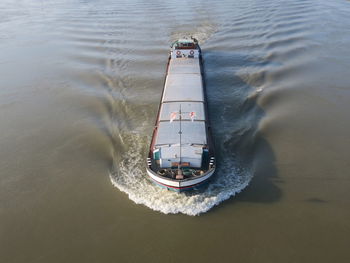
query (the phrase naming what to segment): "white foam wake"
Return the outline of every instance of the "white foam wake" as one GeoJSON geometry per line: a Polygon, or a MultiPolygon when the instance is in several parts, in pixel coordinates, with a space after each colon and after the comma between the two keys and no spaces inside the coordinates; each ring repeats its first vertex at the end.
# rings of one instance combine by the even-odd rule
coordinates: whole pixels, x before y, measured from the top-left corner
{"type": "Polygon", "coordinates": [[[142,152],[142,139],[137,136],[133,136],[130,140],[129,152],[123,155],[123,159],[115,163],[115,169],[110,174],[110,178],[113,185],[127,194],[131,200],[138,204],[142,204],[152,209],[166,214],[173,213],[181,213],[194,216],[206,212],[223,201],[238,193],[248,185],[251,179],[251,173],[245,169],[239,168],[235,165],[235,161],[228,157],[221,161],[215,176],[207,188],[202,191],[194,192],[177,193],[160,188],[152,183],[148,178],[144,165],[145,161],[142,152]]]}

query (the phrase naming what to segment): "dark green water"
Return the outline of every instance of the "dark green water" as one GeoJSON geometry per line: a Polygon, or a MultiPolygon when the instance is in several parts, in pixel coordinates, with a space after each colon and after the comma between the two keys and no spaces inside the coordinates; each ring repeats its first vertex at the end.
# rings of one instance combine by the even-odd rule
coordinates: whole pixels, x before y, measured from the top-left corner
{"type": "Polygon", "coordinates": [[[189,1],[57,1],[17,1],[3,0],[0,6],[0,262],[284,262],[349,262],[350,224],[350,137],[350,2],[342,0],[330,1],[323,0],[189,1]],[[199,39],[203,52],[210,115],[218,157],[218,171],[212,183],[201,192],[178,194],[162,190],[152,185],[146,177],[144,162],[162,90],[169,46],[172,41],[185,35],[193,35],[199,39]]]}

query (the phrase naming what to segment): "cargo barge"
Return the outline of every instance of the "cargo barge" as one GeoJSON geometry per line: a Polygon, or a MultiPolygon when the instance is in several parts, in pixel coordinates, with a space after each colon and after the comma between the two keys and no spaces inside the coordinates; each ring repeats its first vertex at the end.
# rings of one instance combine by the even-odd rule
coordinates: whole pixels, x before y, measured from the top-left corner
{"type": "Polygon", "coordinates": [[[193,38],[184,38],[177,41],[172,44],[168,61],[163,91],[149,151],[147,159],[147,173],[154,183],[166,189],[180,192],[195,189],[207,183],[214,173],[216,166],[214,152],[214,147],[208,117],[206,94],[205,85],[203,77],[203,71],[201,51],[197,40],[193,38]]]}

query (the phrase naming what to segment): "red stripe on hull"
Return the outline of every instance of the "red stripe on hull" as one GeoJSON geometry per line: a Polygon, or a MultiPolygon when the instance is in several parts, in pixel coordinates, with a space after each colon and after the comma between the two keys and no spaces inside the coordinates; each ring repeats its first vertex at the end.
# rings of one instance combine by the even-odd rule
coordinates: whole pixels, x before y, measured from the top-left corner
{"type": "Polygon", "coordinates": [[[199,183],[193,185],[181,187],[170,186],[159,182],[154,179],[150,177],[155,183],[156,181],[156,183],[168,188],[179,189],[179,190],[184,189],[192,188],[201,184],[207,181],[209,178],[199,183]]]}

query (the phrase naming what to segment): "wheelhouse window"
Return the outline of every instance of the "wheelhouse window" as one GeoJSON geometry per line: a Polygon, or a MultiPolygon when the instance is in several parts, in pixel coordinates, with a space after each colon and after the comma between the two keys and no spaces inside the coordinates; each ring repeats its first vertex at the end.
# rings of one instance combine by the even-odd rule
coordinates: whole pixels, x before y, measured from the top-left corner
{"type": "Polygon", "coordinates": [[[177,43],[176,48],[179,49],[194,49],[196,48],[194,43],[183,43],[179,42],[181,43],[177,43]]]}

